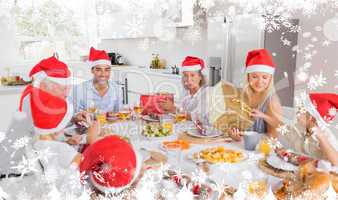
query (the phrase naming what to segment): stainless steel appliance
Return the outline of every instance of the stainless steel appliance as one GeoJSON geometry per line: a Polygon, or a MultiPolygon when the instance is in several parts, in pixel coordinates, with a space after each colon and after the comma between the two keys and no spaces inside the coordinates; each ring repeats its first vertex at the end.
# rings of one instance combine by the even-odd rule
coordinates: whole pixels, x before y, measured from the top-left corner
{"type": "MultiPolygon", "coordinates": [[[[208,43],[207,47],[208,57],[208,65],[210,81],[210,85],[215,84],[218,80],[219,76],[224,80],[231,82],[240,88],[243,81],[245,70],[245,63],[247,52],[253,49],[262,48],[266,48],[272,53],[275,64],[278,68],[274,76],[274,80],[277,93],[281,100],[282,106],[293,106],[295,80],[294,79],[294,73],[296,70],[296,52],[291,49],[297,44],[298,33],[287,31],[287,28],[281,25],[280,29],[270,32],[264,31],[260,25],[264,17],[257,15],[239,15],[233,18],[223,18],[221,17],[208,19],[208,43]],[[282,40],[287,38],[289,45],[283,45],[282,40]]],[[[299,24],[299,19],[293,19],[289,21],[294,26],[299,24]]]]}

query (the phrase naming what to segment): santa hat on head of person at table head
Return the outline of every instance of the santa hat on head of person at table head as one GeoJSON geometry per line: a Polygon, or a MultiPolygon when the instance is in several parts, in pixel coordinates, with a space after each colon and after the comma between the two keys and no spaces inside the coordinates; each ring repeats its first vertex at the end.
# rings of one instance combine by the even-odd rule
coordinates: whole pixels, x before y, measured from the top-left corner
{"type": "Polygon", "coordinates": [[[72,118],[73,110],[72,104],[63,96],[55,96],[53,92],[44,90],[40,88],[40,83],[45,80],[47,80],[51,82],[57,86],[58,85],[62,87],[70,85],[71,78],[71,74],[69,70],[67,65],[59,60],[53,56],[49,58],[43,60],[33,67],[29,74],[33,81],[32,84],[28,85],[23,92],[20,100],[19,113],[22,113],[21,117],[27,114],[23,112],[23,104],[25,97],[29,97],[30,103],[30,110],[32,117],[35,132],[39,134],[48,134],[57,132],[65,128],[72,118]]]}
{"type": "Polygon", "coordinates": [[[184,72],[193,71],[191,72],[196,72],[201,71],[204,76],[205,72],[205,65],[203,59],[196,57],[191,56],[187,56],[182,63],[181,67],[181,71],[184,72]]]}
{"type": "Polygon", "coordinates": [[[317,122],[320,127],[327,127],[335,118],[337,114],[338,104],[338,94],[330,93],[310,93],[304,100],[304,101],[303,105],[308,112],[315,118],[317,122]]]}
{"type": "Polygon", "coordinates": [[[142,159],[128,142],[120,137],[115,135],[116,136],[107,136],[99,140],[92,144],[83,152],[80,167],[81,178],[83,182],[88,177],[90,182],[95,188],[104,193],[117,193],[130,186],[136,179],[141,171],[142,159]]]}
{"type": "Polygon", "coordinates": [[[111,60],[108,55],[104,50],[97,50],[91,46],[88,61],[88,63],[91,68],[96,66],[97,65],[106,65],[111,66],[111,60]]]}
{"type": "Polygon", "coordinates": [[[273,60],[270,53],[265,49],[256,49],[258,50],[253,50],[249,52],[248,52],[246,60],[246,73],[260,72],[264,72],[273,75],[275,71],[275,67],[276,68],[273,62],[273,60]]]}

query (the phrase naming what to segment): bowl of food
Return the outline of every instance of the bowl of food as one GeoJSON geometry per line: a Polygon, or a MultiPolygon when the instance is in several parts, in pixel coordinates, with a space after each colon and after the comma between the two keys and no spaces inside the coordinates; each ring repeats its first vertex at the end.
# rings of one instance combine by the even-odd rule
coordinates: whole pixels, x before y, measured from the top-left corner
{"type": "Polygon", "coordinates": [[[142,134],[146,137],[151,138],[158,138],[170,136],[172,133],[170,129],[163,128],[163,127],[158,124],[146,124],[143,128],[142,134]]]}

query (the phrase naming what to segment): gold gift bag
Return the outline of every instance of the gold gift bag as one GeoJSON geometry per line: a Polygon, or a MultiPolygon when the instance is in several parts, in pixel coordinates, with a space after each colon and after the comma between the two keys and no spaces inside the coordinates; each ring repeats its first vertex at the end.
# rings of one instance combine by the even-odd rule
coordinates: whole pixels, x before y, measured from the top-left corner
{"type": "Polygon", "coordinates": [[[247,129],[253,125],[253,119],[249,115],[252,109],[247,105],[246,100],[241,94],[241,90],[237,88],[233,85],[227,82],[222,82],[222,81],[209,90],[208,101],[209,99],[209,119],[212,125],[216,128],[226,133],[232,128],[237,128],[243,131],[247,129]]]}

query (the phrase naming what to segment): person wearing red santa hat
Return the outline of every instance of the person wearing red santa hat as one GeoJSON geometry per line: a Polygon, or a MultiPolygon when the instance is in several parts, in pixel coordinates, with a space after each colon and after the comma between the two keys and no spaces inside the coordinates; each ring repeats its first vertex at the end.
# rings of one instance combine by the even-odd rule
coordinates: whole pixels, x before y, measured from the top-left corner
{"type": "MultiPolygon", "coordinates": [[[[281,124],[281,120],[282,108],[278,97],[275,91],[274,86],[274,81],[273,76],[277,66],[274,65],[272,57],[268,50],[264,49],[256,49],[248,52],[246,60],[246,74],[245,83],[243,89],[243,94],[244,98],[246,98],[249,105],[253,110],[251,116],[255,118],[254,125],[248,130],[266,134],[269,136],[276,137],[277,133],[276,128],[281,124]]],[[[242,133],[237,129],[235,128],[231,130],[230,135],[233,139],[237,140],[241,140],[242,133]]]]}
{"type": "Polygon", "coordinates": [[[85,117],[84,115],[85,111],[92,110],[97,110],[103,112],[118,112],[122,105],[122,96],[117,84],[110,80],[111,72],[111,61],[107,53],[103,50],[98,50],[92,47],[90,49],[89,56],[88,65],[91,69],[93,75],[93,79],[86,81],[78,86],[74,87],[71,97],[73,102],[76,115],[74,118],[75,121],[84,121],[85,117]]]}
{"type": "Polygon", "coordinates": [[[88,131],[88,141],[90,144],[83,153],[79,167],[82,181],[86,181],[89,182],[92,188],[106,194],[109,193],[117,193],[129,187],[137,180],[142,168],[142,158],[135,150],[131,144],[119,136],[111,136],[99,137],[99,122],[94,121],[88,131]]]}
{"type": "Polygon", "coordinates": [[[204,94],[207,89],[206,84],[205,70],[205,66],[204,61],[200,58],[191,56],[187,56],[183,61],[181,66],[182,78],[182,82],[184,90],[184,94],[180,101],[178,105],[174,105],[171,101],[163,101],[159,103],[162,109],[169,113],[174,113],[178,111],[186,113],[186,116],[189,121],[192,117],[190,114],[195,113],[199,110],[198,106],[202,100],[205,95],[204,94]]]}
{"type": "Polygon", "coordinates": [[[338,105],[338,94],[330,93],[311,93],[307,95],[304,95],[297,111],[297,120],[295,124],[287,125],[287,133],[279,135],[279,139],[284,146],[297,152],[309,155],[314,158],[329,161],[333,166],[338,166],[338,138],[337,131],[332,131],[333,127],[332,126],[336,118],[338,105]]]}
{"type": "Polygon", "coordinates": [[[78,144],[80,139],[75,136],[73,137],[65,138],[63,130],[70,122],[73,115],[73,109],[72,105],[67,99],[68,94],[71,81],[71,74],[67,65],[53,56],[52,57],[44,59],[32,68],[29,74],[32,80],[32,84],[28,85],[23,92],[20,101],[19,111],[25,114],[31,120],[33,132],[32,146],[35,151],[43,151],[47,149],[52,154],[40,159],[45,170],[48,170],[48,167],[52,166],[69,167],[74,160],[79,159],[77,151],[68,144],[78,144]]]}

